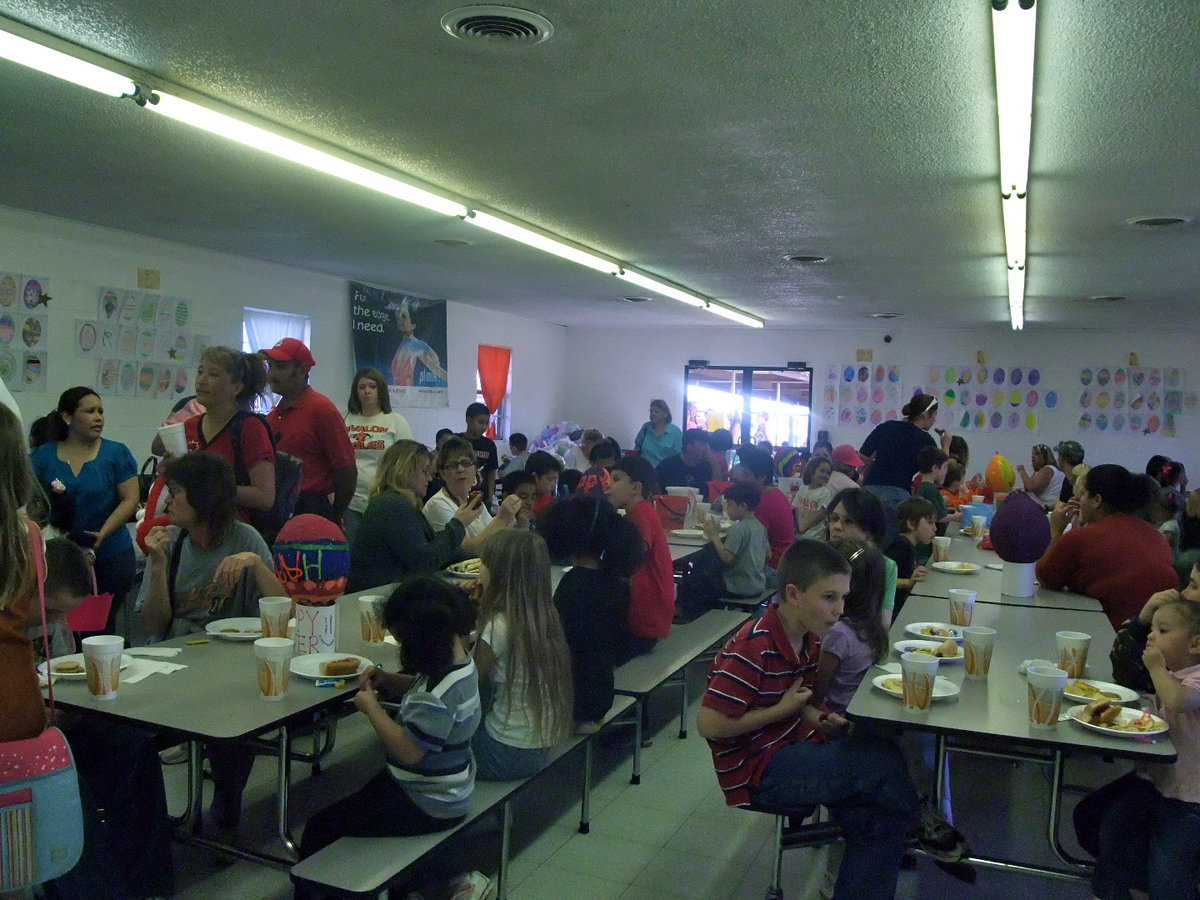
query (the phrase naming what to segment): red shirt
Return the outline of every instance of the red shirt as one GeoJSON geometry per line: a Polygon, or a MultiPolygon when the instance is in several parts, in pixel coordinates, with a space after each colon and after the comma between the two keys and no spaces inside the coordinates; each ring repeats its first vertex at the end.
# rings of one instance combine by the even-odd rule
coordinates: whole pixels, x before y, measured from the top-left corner
{"type": "MultiPolygon", "coordinates": [[[[261,420],[248,415],[243,423],[241,434],[241,447],[244,467],[247,474],[264,461],[274,464],[275,453],[268,430],[261,420]]],[[[232,418],[210,442],[205,443],[201,429],[203,414],[192,417],[184,422],[188,451],[207,451],[222,457],[237,471],[237,462],[235,458],[232,437],[232,418]]],[[[238,507],[239,518],[250,523],[251,512],[247,508],[238,507]]]]}
{"type": "Polygon", "coordinates": [[[1125,621],[1137,616],[1151,595],[1157,591],[1179,588],[1179,578],[1173,567],[1169,544],[1161,532],[1151,524],[1128,514],[1112,514],[1083,527],[1075,528],[1063,535],[1036,565],[1036,576],[1041,585],[1050,589],[1065,589],[1098,599],[1115,630],[1125,621]]]}
{"type": "Polygon", "coordinates": [[[754,516],[765,526],[770,546],[766,564],[776,569],[783,554],[796,540],[796,525],[790,502],[785,494],[776,487],[767,487],[763,490],[759,504],[754,511],[754,516]]]}
{"type": "Polygon", "coordinates": [[[659,639],[669,635],[675,607],[675,592],[673,563],[662,523],[651,502],[644,499],[626,514],[635,525],[648,547],[647,555],[631,580],[630,601],[626,627],[634,637],[659,639]]]}
{"type": "Polygon", "coordinates": [[[344,420],[334,404],[325,396],[308,387],[291,403],[274,407],[266,417],[277,436],[277,449],[297,457],[302,461],[301,492],[331,494],[334,489],[334,471],[356,467],[353,447],[348,437],[344,420]]]}
{"type": "Polygon", "coordinates": [[[532,507],[532,512],[535,514],[539,512],[544,508],[550,505],[555,499],[555,494],[543,494],[535,497],[532,507]]]}
{"type": "MultiPolygon", "coordinates": [[[[716,657],[710,670],[707,690],[701,704],[731,718],[740,718],[749,711],[775,705],[799,677],[808,688],[814,684],[820,655],[820,639],[812,633],[807,634],[798,656],[778,616],[778,606],[772,605],[765,615],[742,626],[716,657]]],[[[782,746],[812,738],[814,732],[798,715],[728,739],[708,741],[718,779],[729,806],[747,807],[750,802],[749,787],[758,783],[773,754],[782,746]]]]}

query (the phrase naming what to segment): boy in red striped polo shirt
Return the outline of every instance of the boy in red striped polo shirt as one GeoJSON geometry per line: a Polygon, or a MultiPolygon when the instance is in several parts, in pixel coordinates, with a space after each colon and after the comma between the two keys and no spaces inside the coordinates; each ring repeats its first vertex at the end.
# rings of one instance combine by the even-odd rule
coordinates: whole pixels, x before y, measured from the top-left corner
{"type": "Polygon", "coordinates": [[[839,621],[850,582],[850,567],[836,550],[821,542],[800,539],[784,553],[778,569],[781,599],[760,618],[747,623],[731,638],[713,664],[697,722],[699,732],[708,740],[719,780],[729,805],[783,813],[818,804],[826,806],[846,836],[846,847],[834,895],[862,900],[893,897],[908,828],[919,803],[899,749],[878,737],[841,737],[848,723],[842,716],[809,704],[820,654],[820,639],[839,621]]]}

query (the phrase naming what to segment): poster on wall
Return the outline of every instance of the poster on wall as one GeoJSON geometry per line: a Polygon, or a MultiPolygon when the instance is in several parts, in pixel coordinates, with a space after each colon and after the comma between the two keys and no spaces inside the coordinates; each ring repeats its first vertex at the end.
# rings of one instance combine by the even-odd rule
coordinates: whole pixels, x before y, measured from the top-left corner
{"type": "Polygon", "coordinates": [[[389,385],[392,407],[445,407],[449,405],[447,367],[447,330],[445,301],[412,296],[350,282],[350,323],[356,368],[374,367],[382,372],[389,385]]]}
{"type": "Polygon", "coordinates": [[[1034,366],[1012,366],[964,365],[948,364],[931,366],[923,373],[925,380],[916,390],[933,395],[939,401],[941,421],[949,424],[956,432],[981,431],[1037,432],[1042,411],[1054,409],[1058,404],[1058,393],[1045,383],[1041,370],[1034,366]]]}
{"type": "Polygon", "coordinates": [[[906,401],[900,366],[877,363],[830,363],[826,375],[826,385],[821,409],[828,425],[850,426],[854,425],[871,427],[900,418],[900,410],[906,401]]]}
{"type": "Polygon", "coordinates": [[[1093,365],[1079,369],[1078,424],[1079,431],[1179,438],[1179,417],[1194,412],[1196,405],[1195,392],[1185,392],[1186,372],[1178,368],[1136,367],[1093,365]]]}

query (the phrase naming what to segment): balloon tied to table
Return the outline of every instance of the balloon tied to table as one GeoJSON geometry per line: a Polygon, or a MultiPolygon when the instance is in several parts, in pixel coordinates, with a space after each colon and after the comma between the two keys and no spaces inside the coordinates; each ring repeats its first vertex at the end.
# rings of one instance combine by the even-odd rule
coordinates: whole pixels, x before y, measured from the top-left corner
{"type": "Polygon", "coordinates": [[[334,652],[336,639],[336,619],[334,603],[345,591],[350,565],[350,553],[345,537],[340,528],[325,518],[311,514],[302,514],[288,521],[278,534],[272,553],[276,575],[296,604],[296,654],[334,652]]]}

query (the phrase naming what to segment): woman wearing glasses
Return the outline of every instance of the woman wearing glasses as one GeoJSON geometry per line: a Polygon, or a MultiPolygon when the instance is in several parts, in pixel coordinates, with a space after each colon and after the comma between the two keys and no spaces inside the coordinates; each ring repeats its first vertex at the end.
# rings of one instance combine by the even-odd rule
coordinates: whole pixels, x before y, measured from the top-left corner
{"type": "Polygon", "coordinates": [[[482,502],[476,489],[478,481],[475,452],[470,442],[460,437],[454,437],[445,441],[437,453],[436,468],[444,486],[426,502],[423,511],[426,518],[436,531],[442,531],[459,510],[475,504],[479,504],[479,514],[466,526],[462,549],[477,552],[485,535],[497,529],[511,527],[521,509],[520,498],[506,497],[494,518],[482,502]]]}

